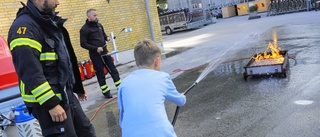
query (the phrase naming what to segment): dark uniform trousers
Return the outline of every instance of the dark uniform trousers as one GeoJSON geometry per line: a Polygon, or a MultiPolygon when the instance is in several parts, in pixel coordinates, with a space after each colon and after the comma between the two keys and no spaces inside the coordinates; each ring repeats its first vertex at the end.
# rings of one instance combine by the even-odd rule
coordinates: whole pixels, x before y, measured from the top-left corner
{"type": "MultiPolygon", "coordinates": [[[[95,71],[96,69],[96,74],[99,85],[102,86],[106,85],[106,83],[104,71],[104,66],[108,70],[108,72],[111,76],[114,82],[116,82],[120,80],[119,73],[114,64],[111,56],[106,54],[106,55],[101,56],[100,54],[92,53],[90,53],[90,59],[92,60],[95,71]],[[102,60],[103,57],[105,63],[105,66],[104,64],[102,60]]],[[[117,84],[116,86],[118,86],[117,84]]]]}
{"type": "Polygon", "coordinates": [[[61,122],[53,122],[51,117],[47,110],[44,109],[40,107],[36,107],[31,110],[35,118],[40,119],[41,119],[39,122],[42,130],[43,136],[48,137],[96,137],[95,133],[94,128],[87,116],[84,113],[81,106],[79,101],[71,90],[67,91],[66,90],[67,96],[63,95],[62,98],[63,98],[60,105],[63,107],[67,115],[67,119],[65,121],[61,122]]]}

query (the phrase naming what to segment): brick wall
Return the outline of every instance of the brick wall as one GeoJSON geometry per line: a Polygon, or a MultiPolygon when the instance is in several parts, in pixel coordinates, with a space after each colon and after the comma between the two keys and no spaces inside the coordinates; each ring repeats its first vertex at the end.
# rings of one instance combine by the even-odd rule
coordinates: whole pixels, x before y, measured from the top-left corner
{"type": "MultiPolygon", "coordinates": [[[[132,49],[139,40],[146,39],[151,39],[151,34],[149,24],[148,17],[145,0],[110,0],[110,3],[108,4],[107,0],[60,0],[60,4],[56,11],[60,11],[59,16],[69,19],[65,24],[65,26],[69,31],[72,43],[79,61],[85,60],[89,59],[88,51],[80,47],[79,31],[85,22],[86,18],[86,11],[90,8],[96,9],[99,17],[99,21],[104,27],[106,33],[110,36],[110,32],[113,32],[117,36],[116,40],[117,50],[124,51],[132,49]],[[117,35],[123,28],[132,28],[132,32],[126,32],[124,31],[117,35]]],[[[15,18],[16,13],[18,8],[22,7],[20,1],[26,3],[27,0],[3,0],[0,4],[0,35],[7,39],[8,31],[12,22],[15,18]]],[[[162,34],[160,29],[160,25],[155,0],[149,1],[149,10],[150,8],[152,22],[155,39],[156,42],[162,42],[162,34]]],[[[112,43],[108,43],[108,50],[112,52],[113,48],[112,43]]]]}

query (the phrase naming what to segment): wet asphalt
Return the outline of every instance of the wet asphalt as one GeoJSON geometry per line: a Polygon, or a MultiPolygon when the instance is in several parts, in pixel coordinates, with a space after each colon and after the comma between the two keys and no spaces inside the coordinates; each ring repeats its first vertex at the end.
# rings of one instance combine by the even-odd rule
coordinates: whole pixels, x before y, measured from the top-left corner
{"type": "MultiPolygon", "coordinates": [[[[320,12],[310,11],[267,17],[263,12],[260,19],[248,20],[248,15],[217,20],[215,24],[211,24],[198,29],[179,32],[169,35],[163,34],[164,56],[161,70],[170,74],[178,90],[182,92],[196,82],[196,86],[188,92],[186,105],[181,107],[175,127],[176,134],[181,137],[316,137],[320,136],[320,122],[319,118],[320,110],[320,61],[319,57],[320,51],[320,12]],[[257,77],[248,77],[246,82],[243,75],[244,69],[252,55],[265,51],[269,42],[274,42],[283,50],[288,50],[288,54],[296,59],[290,59],[286,78],[275,75],[257,77]]],[[[85,87],[89,95],[89,100],[81,104],[95,127],[98,137],[121,137],[121,131],[118,122],[119,114],[116,99],[107,104],[103,105],[108,100],[103,98],[94,79],[84,81],[85,87]]],[[[129,73],[136,69],[134,61],[118,66],[122,78],[126,77],[129,73]]],[[[167,113],[170,121],[172,120],[176,106],[170,102],[166,102],[167,113]]],[[[111,87],[113,96],[117,94],[115,87],[111,87]]],[[[112,81],[109,77],[107,81],[111,86],[112,81]]],[[[140,131],[149,129],[136,129],[140,131]]]]}

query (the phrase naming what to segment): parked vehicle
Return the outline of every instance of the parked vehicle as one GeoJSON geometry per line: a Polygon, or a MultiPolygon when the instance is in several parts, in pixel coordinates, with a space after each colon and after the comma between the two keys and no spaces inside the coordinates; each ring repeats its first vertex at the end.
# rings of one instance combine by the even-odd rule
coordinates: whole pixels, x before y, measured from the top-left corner
{"type": "Polygon", "coordinates": [[[213,16],[214,17],[218,19],[219,18],[223,18],[222,13],[217,10],[213,10],[212,12],[213,16]]]}
{"type": "Polygon", "coordinates": [[[18,79],[12,61],[12,57],[7,43],[4,39],[4,38],[0,36],[0,62],[1,66],[0,73],[0,137],[6,137],[17,136],[17,131],[14,126],[14,113],[13,108],[18,105],[23,103],[23,101],[20,95],[18,84],[18,79]]]}
{"type": "Polygon", "coordinates": [[[215,16],[218,20],[218,18],[223,18],[222,13],[222,11],[220,7],[214,7],[216,8],[212,8],[211,11],[213,15],[214,18],[215,16]]]}
{"type": "Polygon", "coordinates": [[[182,30],[198,28],[207,24],[208,24],[205,13],[202,9],[197,9],[190,11],[186,8],[185,9],[181,9],[172,11],[164,12],[159,14],[159,18],[161,27],[161,31],[164,31],[169,35],[176,31],[180,31],[182,30]]]}

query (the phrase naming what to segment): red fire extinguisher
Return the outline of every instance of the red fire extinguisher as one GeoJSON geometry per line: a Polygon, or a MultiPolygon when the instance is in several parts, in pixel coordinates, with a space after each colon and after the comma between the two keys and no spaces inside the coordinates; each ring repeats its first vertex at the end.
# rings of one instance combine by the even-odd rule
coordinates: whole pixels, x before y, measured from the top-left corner
{"type": "Polygon", "coordinates": [[[83,70],[82,66],[80,62],[78,62],[78,66],[80,74],[81,80],[84,81],[85,79],[83,70]]]}
{"type": "Polygon", "coordinates": [[[108,71],[104,66],[104,73],[105,75],[109,72],[108,71]]]}
{"type": "Polygon", "coordinates": [[[84,67],[85,61],[82,61],[81,63],[83,74],[84,72],[84,76],[86,79],[87,75],[87,74],[85,66],[84,67]]]}
{"type": "MultiPolygon", "coordinates": [[[[104,74],[107,75],[108,71],[108,70],[105,66],[104,68],[104,74]]],[[[112,57],[111,57],[113,62],[114,62],[114,58],[112,57]]],[[[110,56],[110,55],[109,54],[109,56],[110,56]]]]}
{"type": "Polygon", "coordinates": [[[93,64],[91,60],[90,59],[88,60],[89,62],[92,74],[92,77],[95,76],[95,72],[93,64]]]}
{"type": "Polygon", "coordinates": [[[88,79],[92,78],[92,72],[91,67],[89,61],[85,61],[84,65],[86,73],[87,74],[86,77],[88,79]]]}

